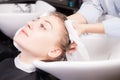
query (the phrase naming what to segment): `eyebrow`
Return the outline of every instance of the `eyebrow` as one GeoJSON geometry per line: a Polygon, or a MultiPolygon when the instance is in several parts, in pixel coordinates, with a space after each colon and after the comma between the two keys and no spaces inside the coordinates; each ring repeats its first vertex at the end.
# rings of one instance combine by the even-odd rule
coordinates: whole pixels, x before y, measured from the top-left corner
{"type": "Polygon", "coordinates": [[[44,21],[48,23],[52,26],[50,27],[53,28],[53,25],[47,20],[44,21]]]}

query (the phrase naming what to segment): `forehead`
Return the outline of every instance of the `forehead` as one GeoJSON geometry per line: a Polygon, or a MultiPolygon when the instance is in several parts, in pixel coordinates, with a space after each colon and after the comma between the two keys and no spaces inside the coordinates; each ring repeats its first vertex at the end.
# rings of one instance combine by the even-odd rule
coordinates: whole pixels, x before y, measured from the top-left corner
{"type": "Polygon", "coordinates": [[[49,21],[52,25],[54,27],[63,28],[64,26],[64,21],[60,18],[57,16],[53,15],[50,15],[43,17],[43,19],[49,21]]]}
{"type": "Polygon", "coordinates": [[[61,19],[58,17],[54,15],[47,15],[49,16],[40,17],[43,19],[49,20],[51,23],[51,21],[58,22],[60,21],[61,23],[61,19]]]}
{"type": "Polygon", "coordinates": [[[49,21],[53,27],[53,32],[60,35],[64,34],[65,30],[64,20],[63,20],[57,16],[53,15],[48,15],[50,16],[45,16],[44,19],[49,21]]]}

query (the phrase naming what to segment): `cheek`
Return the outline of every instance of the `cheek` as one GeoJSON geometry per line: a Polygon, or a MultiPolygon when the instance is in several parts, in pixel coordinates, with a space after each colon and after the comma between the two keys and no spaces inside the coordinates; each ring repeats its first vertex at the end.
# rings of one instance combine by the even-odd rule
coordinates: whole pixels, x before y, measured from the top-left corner
{"type": "Polygon", "coordinates": [[[44,56],[48,53],[51,48],[51,47],[55,46],[52,44],[55,43],[51,41],[54,41],[50,39],[54,39],[47,36],[39,36],[41,35],[37,36],[38,35],[31,37],[31,38],[29,42],[28,44],[27,42],[28,46],[27,45],[28,49],[32,49],[29,51],[32,52],[34,55],[39,56],[44,56]],[[32,45],[29,45],[30,44],[32,45]]]}
{"type": "Polygon", "coordinates": [[[41,33],[40,31],[39,33],[35,33],[31,35],[31,39],[33,42],[37,42],[37,43],[42,45],[45,46],[47,45],[48,47],[48,44],[52,43],[50,44],[54,43],[54,40],[55,38],[52,33],[44,32],[41,33]]]}
{"type": "Polygon", "coordinates": [[[40,33],[36,32],[36,33],[29,34],[31,35],[28,37],[24,37],[23,35],[23,37],[19,35],[20,36],[15,36],[14,39],[24,50],[26,50],[31,53],[38,55],[41,55],[38,53],[47,53],[50,49],[50,48],[54,46],[55,40],[54,36],[53,35],[49,33],[50,34],[46,33],[42,34],[44,33],[40,33]]]}
{"type": "Polygon", "coordinates": [[[37,57],[41,56],[45,56],[48,51],[47,46],[46,48],[47,45],[43,42],[46,40],[42,39],[41,39],[37,36],[32,36],[28,38],[15,37],[14,39],[18,44],[20,46],[22,50],[26,51],[32,55],[37,57]]]}
{"type": "Polygon", "coordinates": [[[43,50],[46,49],[51,48],[49,47],[53,46],[53,42],[54,44],[53,39],[53,38],[48,35],[50,34],[46,34],[42,35],[40,33],[38,34],[32,34],[29,38],[27,42],[25,44],[29,45],[30,46],[38,51],[41,49],[43,50]]]}

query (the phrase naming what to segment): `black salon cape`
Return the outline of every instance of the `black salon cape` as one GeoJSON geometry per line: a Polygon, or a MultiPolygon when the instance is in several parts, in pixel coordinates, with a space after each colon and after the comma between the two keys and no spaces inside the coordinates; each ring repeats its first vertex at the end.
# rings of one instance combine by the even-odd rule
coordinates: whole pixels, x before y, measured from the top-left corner
{"type": "MultiPolygon", "coordinates": [[[[48,73],[45,72],[41,70],[37,70],[36,72],[28,73],[25,72],[15,67],[14,60],[13,58],[9,58],[11,59],[6,59],[1,62],[0,63],[0,80],[51,80],[51,77],[50,79],[48,73]]],[[[54,79],[57,80],[59,79],[54,79]]]]}

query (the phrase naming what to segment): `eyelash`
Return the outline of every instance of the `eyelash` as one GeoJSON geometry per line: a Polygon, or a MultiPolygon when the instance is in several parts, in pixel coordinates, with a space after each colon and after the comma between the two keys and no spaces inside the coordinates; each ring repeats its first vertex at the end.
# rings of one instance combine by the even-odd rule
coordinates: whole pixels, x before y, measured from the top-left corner
{"type": "MultiPolygon", "coordinates": [[[[46,30],[45,26],[42,24],[40,24],[40,28],[44,29],[45,30],[46,30]]],[[[36,20],[32,20],[33,22],[40,19],[40,18],[39,16],[36,20]]]]}
{"type": "Polygon", "coordinates": [[[42,23],[40,26],[40,27],[44,29],[45,31],[46,29],[42,23]]]}

